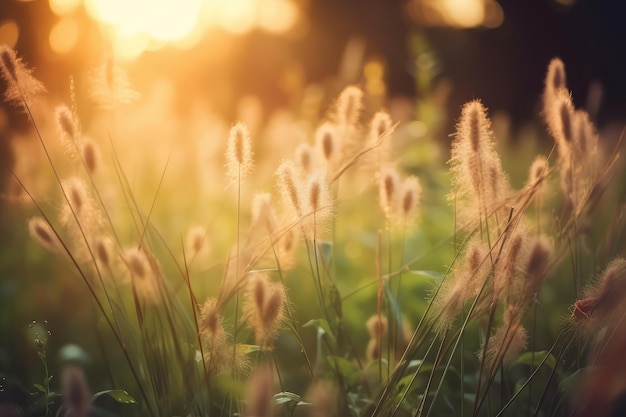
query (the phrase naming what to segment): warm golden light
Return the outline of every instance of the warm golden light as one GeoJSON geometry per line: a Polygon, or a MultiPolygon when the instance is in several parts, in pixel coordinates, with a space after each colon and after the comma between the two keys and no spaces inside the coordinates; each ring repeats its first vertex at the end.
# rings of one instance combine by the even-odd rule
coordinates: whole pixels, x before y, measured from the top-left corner
{"type": "Polygon", "coordinates": [[[70,14],[77,10],[80,5],[82,0],[49,0],[49,5],[52,12],[58,16],[62,16],[70,14]]]}
{"type": "Polygon", "coordinates": [[[444,26],[458,28],[470,28],[482,26],[489,28],[494,28],[500,26],[505,18],[501,6],[494,0],[411,0],[408,5],[408,12],[411,18],[422,24],[429,26],[444,26]]]}
{"type": "Polygon", "coordinates": [[[79,30],[78,23],[73,18],[64,18],[56,23],[50,32],[49,39],[50,46],[53,51],[59,54],[63,54],[69,52],[75,47],[79,37],[79,30]]]}
{"type": "Polygon", "coordinates": [[[49,0],[52,10],[58,15],[63,15],[78,1],[83,2],[89,16],[103,24],[104,30],[111,40],[114,52],[119,58],[134,58],[145,50],[157,49],[166,44],[173,44],[179,47],[188,48],[198,42],[203,31],[208,28],[218,28],[233,34],[244,34],[256,28],[275,33],[282,33],[293,27],[298,18],[298,8],[289,0],[107,0],[49,0]]]}
{"type": "Polygon", "coordinates": [[[14,47],[16,44],[19,37],[19,26],[15,21],[11,20],[5,20],[0,23],[0,44],[5,44],[14,47]]]}

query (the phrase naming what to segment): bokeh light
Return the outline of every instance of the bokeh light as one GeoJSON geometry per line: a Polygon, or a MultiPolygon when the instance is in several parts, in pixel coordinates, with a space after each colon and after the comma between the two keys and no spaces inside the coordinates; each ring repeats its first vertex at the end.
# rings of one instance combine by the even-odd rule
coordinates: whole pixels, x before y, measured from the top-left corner
{"type": "MultiPolygon", "coordinates": [[[[133,59],[144,51],[158,49],[166,45],[174,45],[180,48],[190,48],[199,42],[204,32],[210,29],[218,29],[234,35],[241,35],[257,29],[273,33],[283,33],[294,27],[299,17],[299,8],[290,0],[95,0],[49,0],[50,8],[54,14],[62,18],[70,16],[83,6],[88,16],[102,24],[102,31],[110,40],[114,54],[120,59],[133,59]]],[[[64,42],[60,35],[62,30],[70,31],[70,24],[66,22],[61,26],[57,24],[54,47],[52,43],[53,34],[50,35],[53,49],[62,53],[68,50],[70,42],[64,42]]]]}
{"type": "Polygon", "coordinates": [[[504,19],[504,14],[500,5],[494,0],[411,0],[408,5],[408,11],[411,18],[422,25],[429,26],[441,26],[457,28],[472,28],[482,26],[488,28],[495,28],[501,25],[504,19]]]}
{"type": "Polygon", "coordinates": [[[11,20],[5,20],[0,22],[0,44],[5,44],[14,47],[16,44],[19,37],[19,26],[15,21],[11,20]]]}
{"type": "Polygon", "coordinates": [[[77,44],[79,36],[79,26],[77,20],[70,18],[64,18],[57,22],[50,31],[49,39],[50,47],[55,53],[62,54],[70,52],[77,44]]]}

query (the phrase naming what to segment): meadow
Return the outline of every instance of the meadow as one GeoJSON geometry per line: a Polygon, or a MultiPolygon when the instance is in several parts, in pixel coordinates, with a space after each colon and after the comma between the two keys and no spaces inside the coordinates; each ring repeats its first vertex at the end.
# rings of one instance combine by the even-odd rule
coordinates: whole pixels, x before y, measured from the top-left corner
{"type": "Polygon", "coordinates": [[[241,102],[241,120],[224,120],[200,104],[183,116],[170,109],[168,87],[148,93],[135,90],[124,68],[110,57],[89,72],[85,83],[70,83],[65,104],[45,101],[45,88],[11,47],[1,46],[0,65],[6,86],[4,99],[30,127],[3,146],[10,157],[4,165],[1,344],[0,416],[333,416],[578,416],[618,415],[624,402],[626,366],[622,353],[626,345],[626,265],[624,243],[622,137],[604,138],[567,88],[566,64],[556,58],[546,64],[545,86],[534,134],[511,140],[483,102],[473,99],[450,117],[457,121],[455,132],[434,133],[443,111],[433,87],[422,101],[421,119],[400,123],[360,85],[346,85],[334,92],[311,88],[294,107],[262,118],[263,103],[249,98],[241,102]],[[77,94],[90,97],[90,103],[77,102],[77,94]]]}

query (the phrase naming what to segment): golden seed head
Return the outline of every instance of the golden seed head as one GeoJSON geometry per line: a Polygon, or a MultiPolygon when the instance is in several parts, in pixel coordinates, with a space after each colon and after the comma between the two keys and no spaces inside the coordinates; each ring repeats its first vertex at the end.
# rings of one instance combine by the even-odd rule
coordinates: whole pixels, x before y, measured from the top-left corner
{"type": "Polygon", "coordinates": [[[349,86],[342,91],[337,101],[337,120],[340,124],[350,126],[355,126],[358,121],[362,107],[363,93],[361,89],[355,86],[349,86]]]}
{"type": "Polygon", "coordinates": [[[307,143],[301,143],[297,148],[295,152],[297,162],[300,167],[304,173],[310,172],[313,166],[313,153],[311,145],[307,143]]]}
{"type": "Polygon", "coordinates": [[[253,154],[251,148],[251,138],[247,126],[240,122],[231,128],[228,139],[226,156],[228,173],[229,179],[233,182],[241,181],[252,168],[253,160],[252,161],[253,154]]]}
{"type": "Polygon", "coordinates": [[[17,70],[16,55],[14,50],[6,45],[0,45],[0,67],[1,65],[3,75],[8,82],[17,82],[17,70]]]}
{"type": "Polygon", "coordinates": [[[206,335],[211,336],[216,334],[218,330],[221,325],[220,321],[221,321],[219,306],[216,298],[211,298],[206,300],[201,307],[200,317],[201,329],[206,335]]]}
{"type": "Polygon", "coordinates": [[[110,238],[106,237],[97,237],[96,244],[96,256],[99,263],[106,267],[110,267],[112,258],[113,250],[113,243],[110,238]]]}
{"type": "Polygon", "coordinates": [[[60,135],[63,140],[77,142],[79,139],[79,131],[77,122],[75,117],[71,110],[65,105],[61,105],[57,107],[55,113],[55,117],[58,131],[60,135]]]}
{"type": "Polygon", "coordinates": [[[557,58],[553,58],[549,64],[545,82],[546,88],[554,92],[566,87],[566,75],[565,71],[564,64],[561,59],[557,58]]]}
{"type": "Polygon", "coordinates": [[[245,295],[244,310],[244,317],[250,326],[254,331],[256,340],[258,344],[264,344],[271,343],[284,318],[284,310],[286,302],[286,294],[284,286],[280,283],[272,283],[266,275],[260,275],[255,277],[249,284],[245,295]]]}
{"type": "Polygon", "coordinates": [[[328,162],[336,160],[339,156],[341,149],[340,137],[338,129],[335,125],[329,122],[325,122],[319,126],[315,133],[315,143],[320,155],[324,161],[328,162]]]}
{"type": "Polygon", "coordinates": [[[56,252],[60,250],[61,246],[57,236],[49,223],[42,217],[37,216],[30,219],[28,223],[29,232],[32,238],[49,251],[56,252]]]}
{"type": "Polygon", "coordinates": [[[300,202],[300,198],[299,194],[300,184],[298,172],[296,168],[291,161],[283,161],[276,172],[278,181],[278,185],[282,195],[285,200],[289,201],[297,213],[301,214],[302,210],[300,202]]]}
{"type": "Polygon", "coordinates": [[[378,139],[390,134],[392,126],[392,121],[390,116],[387,112],[383,111],[378,111],[373,117],[370,126],[370,137],[373,139],[378,139]]]}
{"type": "Polygon", "coordinates": [[[406,178],[403,182],[402,187],[402,205],[401,209],[405,220],[410,219],[414,216],[420,201],[422,190],[421,185],[417,177],[411,176],[406,178]]]}
{"type": "Polygon", "coordinates": [[[381,174],[379,178],[379,203],[382,210],[387,216],[391,215],[396,205],[398,190],[400,187],[400,182],[398,172],[392,167],[386,167],[381,170],[381,174]]]}
{"type": "Polygon", "coordinates": [[[90,174],[94,175],[99,168],[100,160],[100,154],[99,149],[95,142],[87,138],[83,138],[82,143],[82,154],[81,156],[86,168],[90,174]]]}
{"type": "Polygon", "coordinates": [[[208,238],[206,230],[203,226],[195,226],[191,227],[187,233],[186,240],[186,248],[189,256],[195,256],[206,250],[208,246],[208,238]]]}

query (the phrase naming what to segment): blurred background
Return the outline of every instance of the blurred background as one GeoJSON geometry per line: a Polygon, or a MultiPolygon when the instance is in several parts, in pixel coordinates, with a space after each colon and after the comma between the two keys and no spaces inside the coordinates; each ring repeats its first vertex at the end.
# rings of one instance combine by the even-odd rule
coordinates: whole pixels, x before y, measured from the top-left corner
{"type": "Polygon", "coordinates": [[[35,71],[53,95],[67,95],[69,74],[76,76],[99,63],[106,54],[127,63],[138,89],[166,75],[175,78],[180,98],[199,93],[211,96],[220,112],[234,113],[236,98],[253,94],[269,109],[287,105],[295,90],[311,83],[326,83],[340,77],[339,88],[347,83],[362,83],[371,92],[413,98],[420,95],[420,81],[425,77],[450,83],[449,113],[455,115],[463,102],[479,96],[490,109],[507,111],[515,127],[536,116],[545,68],[550,58],[560,56],[566,64],[569,85],[579,106],[600,106],[600,123],[621,118],[626,108],[626,56],[623,49],[626,33],[620,2],[605,0],[314,0],[4,0],[0,9],[0,42],[14,46],[29,64],[46,71],[35,71]]]}

